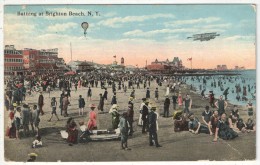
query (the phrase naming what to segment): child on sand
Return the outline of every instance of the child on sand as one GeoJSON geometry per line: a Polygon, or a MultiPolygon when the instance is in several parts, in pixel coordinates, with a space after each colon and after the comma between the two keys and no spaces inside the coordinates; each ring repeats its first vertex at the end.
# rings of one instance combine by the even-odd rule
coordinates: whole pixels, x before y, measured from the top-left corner
{"type": "Polygon", "coordinates": [[[39,136],[36,136],[36,138],[33,142],[32,144],[32,148],[37,148],[42,147],[42,145],[41,136],[37,135],[39,136]]]}

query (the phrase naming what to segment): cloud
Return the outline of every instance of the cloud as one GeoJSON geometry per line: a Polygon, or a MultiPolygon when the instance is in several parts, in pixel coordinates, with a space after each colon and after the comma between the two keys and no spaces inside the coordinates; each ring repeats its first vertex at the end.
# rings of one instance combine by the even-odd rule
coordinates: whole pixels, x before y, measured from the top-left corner
{"type": "Polygon", "coordinates": [[[166,40],[175,40],[179,39],[180,35],[169,35],[163,38],[166,40]]]}
{"type": "Polygon", "coordinates": [[[114,28],[119,28],[123,26],[121,25],[125,23],[136,22],[141,22],[152,19],[165,18],[174,18],[176,17],[172,14],[155,14],[151,15],[135,16],[118,17],[111,18],[104,20],[101,21],[96,24],[101,25],[114,28]]]}
{"type": "MultiPolygon", "coordinates": [[[[37,38],[36,39],[43,42],[47,41],[51,41],[49,42],[53,41],[55,42],[64,40],[68,41],[72,40],[76,40],[84,37],[75,37],[68,35],[52,34],[50,34],[46,33],[48,34],[44,34],[37,36],[37,38]]],[[[59,42],[62,44],[63,44],[63,42],[59,42]]]]}
{"type": "Polygon", "coordinates": [[[202,26],[200,27],[207,28],[227,28],[231,27],[231,23],[228,23],[224,24],[213,24],[202,26]]]}
{"type": "Polygon", "coordinates": [[[16,14],[4,14],[3,16],[4,20],[4,24],[8,24],[13,25],[17,23],[29,24],[30,23],[33,21],[37,20],[39,18],[32,16],[19,16],[16,14]]]}
{"type": "Polygon", "coordinates": [[[13,25],[8,24],[4,24],[4,31],[5,35],[8,34],[13,33],[17,34],[18,33],[23,33],[21,34],[28,33],[29,33],[35,29],[35,26],[33,25],[27,24],[17,23],[15,24],[11,24],[13,25]]]}
{"type": "Polygon", "coordinates": [[[255,36],[245,36],[239,35],[235,35],[233,36],[232,36],[224,38],[224,40],[229,41],[255,41],[255,36]]]}
{"type": "Polygon", "coordinates": [[[181,28],[177,29],[164,29],[148,31],[147,32],[137,29],[139,30],[135,30],[123,33],[123,36],[130,37],[149,37],[160,34],[166,34],[183,33],[193,33],[198,32],[202,29],[196,28],[181,28]]]}
{"type": "Polygon", "coordinates": [[[107,17],[112,17],[117,15],[117,13],[115,12],[108,12],[110,13],[106,13],[102,16],[107,17]]]}
{"type": "Polygon", "coordinates": [[[71,29],[77,26],[78,26],[78,24],[71,22],[67,23],[64,23],[51,25],[47,27],[47,31],[49,32],[53,32],[68,31],[66,30],[71,29]]]}
{"type": "Polygon", "coordinates": [[[191,25],[201,23],[210,23],[219,21],[221,19],[218,17],[209,17],[205,18],[192,19],[186,20],[179,20],[170,22],[166,22],[164,25],[167,27],[176,27],[184,25],[191,25]]]}
{"type": "Polygon", "coordinates": [[[9,18],[6,17],[5,16],[3,28],[4,38],[5,40],[8,39],[16,40],[23,37],[24,36],[29,36],[33,35],[36,30],[36,26],[34,24],[28,23],[31,21],[20,21],[23,19],[19,19],[16,17],[11,15],[11,16],[7,17],[9,18]],[[12,20],[14,21],[11,21],[12,20]]]}

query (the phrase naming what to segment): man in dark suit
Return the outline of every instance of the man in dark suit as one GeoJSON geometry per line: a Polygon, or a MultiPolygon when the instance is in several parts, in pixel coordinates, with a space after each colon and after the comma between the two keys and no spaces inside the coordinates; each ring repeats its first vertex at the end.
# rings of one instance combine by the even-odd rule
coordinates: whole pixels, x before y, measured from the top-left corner
{"type": "Polygon", "coordinates": [[[147,121],[147,117],[149,112],[148,107],[149,102],[147,101],[146,100],[144,107],[143,105],[142,114],[143,125],[142,128],[142,133],[146,133],[148,126],[147,121]]]}
{"type": "Polygon", "coordinates": [[[154,142],[156,146],[157,147],[161,147],[163,146],[159,145],[157,135],[157,115],[154,111],[156,110],[156,107],[152,107],[151,110],[151,111],[148,116],[149,130],[149,140],[150,146],[153,146],[153,139],[154,141],[154,142]]]}
{"type": "Polygon", "coordinates": [[[134,118],[133,120],[134,115],[133,104],[132,99],[134,98],[130,97],[130,101],[128,103],[127,118],[126,118],[128,122],[130,127],[128,128],[130,129],[129,136],[132,136],[133,132],[133,124],[134,118]]]}
{"type": "Polygon", "coordinates": [[[167,95],[164,103],[164,117],[169,117],[169,112],[170,100],[168,96],[167,95]]]}
{"type": "Polygon", "coordinates": [[[42,116],[44,113],[42,108],[44,104],[44,98],[42,94],[42,93],[41,91],[38,99],[38,104],[39,110],[42,116]]]}

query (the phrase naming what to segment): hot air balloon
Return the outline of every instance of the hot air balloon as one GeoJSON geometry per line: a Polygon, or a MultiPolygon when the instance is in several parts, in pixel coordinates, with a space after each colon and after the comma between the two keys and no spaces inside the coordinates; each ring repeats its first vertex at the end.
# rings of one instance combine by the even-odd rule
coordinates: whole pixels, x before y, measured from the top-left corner
{"type": "Polygon", "coordinates": [[[87,32],[86,32],[89,26],[90,25],[86,22],[83,22],[81,25],[81,26],[84,30],[84,36],[86,37],[87,32]]]}

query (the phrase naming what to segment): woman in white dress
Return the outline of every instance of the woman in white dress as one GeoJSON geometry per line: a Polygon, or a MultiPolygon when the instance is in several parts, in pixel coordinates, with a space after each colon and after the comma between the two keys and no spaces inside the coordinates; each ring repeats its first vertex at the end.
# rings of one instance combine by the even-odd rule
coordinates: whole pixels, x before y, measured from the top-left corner
{"type": "Polygon", "coordinates": [[[140,106],[139,112],[140,112],[138,123],[139,126],[142,126],[143,125],[142,116],[142,112],[141,114],[144,104],[145,106],[146,98],[142,98],[142,102],[143,101],[140,106]]]}
{"type": "Polygon", "coordinates": [[[168,84],[166,88],[166,92],[165,96],[169,96],[169,86],[168,84]]]}

